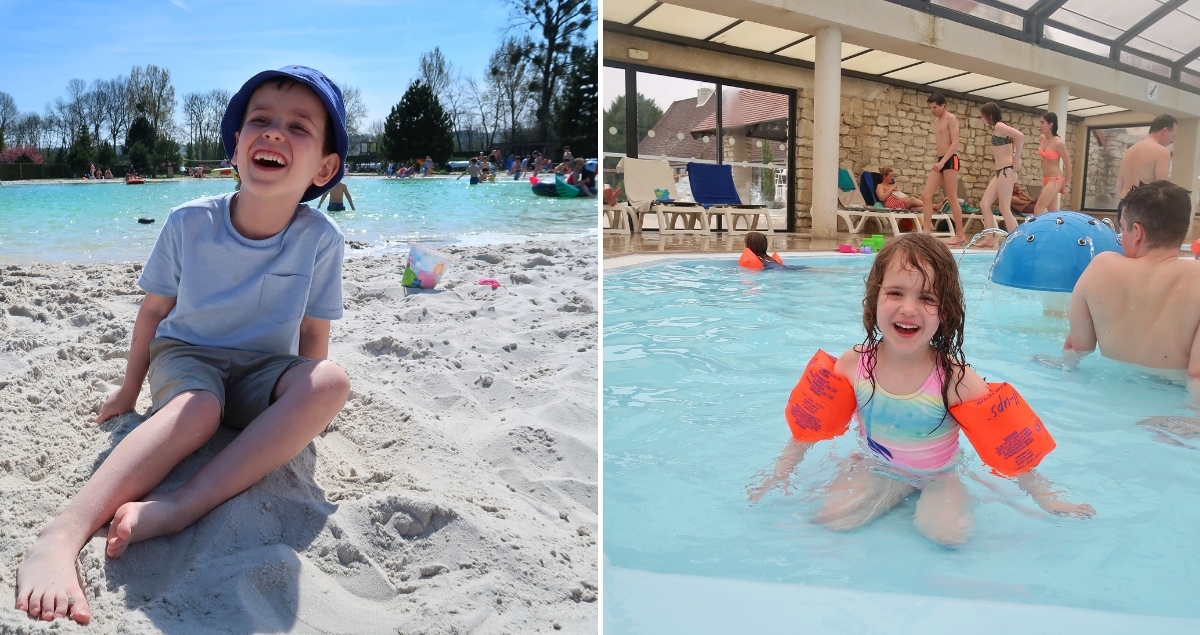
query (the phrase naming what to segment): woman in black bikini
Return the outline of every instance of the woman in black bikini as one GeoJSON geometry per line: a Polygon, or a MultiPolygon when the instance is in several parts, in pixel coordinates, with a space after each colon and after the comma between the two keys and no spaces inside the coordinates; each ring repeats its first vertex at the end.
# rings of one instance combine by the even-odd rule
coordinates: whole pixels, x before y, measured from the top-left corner
{"type": "MultiPolygon", "coordinates": [[[[995,159],[993,175],[981,200],[980,209],[984,210],[983,217],[985,227],[992,228],[997,226],[996,220],[990,212],[993,202],[999,200],[999,208],[1003,216],[1007,231],[1012,233],[1017,227],[1017,221],[1011,210],[1011,199],[1013,187],[1017,180],[1021,154],[1025,137],[1023,133],[1003,122],[999,106],[993,102],[988,102],[981,107],[981,118],[987,127],[992,129],[991,144],[995,159]]],[[[994,235],[989,235],[975,245],[985,248],[995,247],[994,235]]]]}

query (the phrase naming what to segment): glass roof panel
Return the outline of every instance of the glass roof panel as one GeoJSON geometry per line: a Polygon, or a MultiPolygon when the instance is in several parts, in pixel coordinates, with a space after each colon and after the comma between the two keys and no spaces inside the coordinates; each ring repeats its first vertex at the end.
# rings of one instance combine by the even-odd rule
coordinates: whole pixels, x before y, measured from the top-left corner
{"type": "MultiPolygon", "coordinates": [[[[1097,24],[1106,26],[1122,33],[1136,24],[1163,4],[1162,0],[1068,0],[1059,10],[1052,14],[1051,18],[1073,26],[1078,26],[1065,19],[1069,13],[1097,24]]],[[[1092,29],[1083,29],[1093,33],[1092,29]]],[[[1104,36],[1112,38],[1117,36],[1104,36]]]]}
{"type": "Polygon", "coordinates": [[[1031,94],[1039,91],[1039,88],[1022,84],[1010,82],[1002,85],[971,92],[972,95],[989,99],[1006,100],[1020,96],[1031,94]]]}
{"type": "Polygon", "coordinates": [[[1074,98],[1069,100],[1068,105],[1068,112],[1105,105],[1101,102],[1099,102],[1082,98],[1074,98]]]}
{"type": "Polygon", "coordinates": [[[1128,44],[1129,47],[1136,49],[1141,52],[1165,58],[1172,61],[1179,59],[1186,52],[1184,52],[1161,45],[1141,37],[1134,37],[1128,44]]]}
{"type": "Polygon", "coordinates": [[[1051,19],[1066,25],[1110,40],[1121,36],[1124,30],[1093,18],[1093,14],[1082,14],[1069,10],[1065,6],[1051,15],[1051,19]]]}
{"type": "Polygon", "coordinates": [[[960,0],[931,0],[932,4],[942,6],[946,8],[965,13],[969,15],[1012,28],[1019,29],[1023,28],[1023,18],[1014,14],[995,7],[975,2],[964,2],[960,0]]]}
{"type": "Polygon", "coordinates": [[[1085,117],[1107,114],[1126,111],[1127,109],[1117,106],[1107,105],[1085,110],[1072,112],[1069,114],[1085,117]]]}
{"type": "MultiPolygon", "coordinates": [[[[815,38],[811,38],[792,46],[778,52],[777,54],[786,57],[803,60],[811,62],[815,62],[815,38]]],[[[866,47],[850,44],[842,43],[841,48],[841,59],[861,52],[867,50],[866,47]]]]}
{"type": "Polygon", "coordinates": [[[1036,4],[1038,0],[1000,0],[1000,3],[1014,8],[1023,11],[1027,10],[1036,4]]]}
{"type": "Polygon", "coordinates": [[[915,59],[877,50],[872,50],[842,62],[842,69],[875,74],[883,74],[917,62],[915,59]]]}
{"type": "Polygon", "coordinates": [[[643,13],[652,6],[656,4],[655,0],[607,0],[602,4],[603,20],[627,24],[643,13]]]}
{"type": "Polygon", "coordinates": [[[1079,49],[1087,52],[1106,57],[1109,55],[1110,49],[1108,45],[1061,30],[1048,25],[1044,27],[1044,37],[1049,40],[1079,49]]]}
{"type": "Polygon", "coordinates": [[[912,67],[906,68],[887,74],[887,77],[898,80],[924,84],[962,74],[962,70],[930,63],[923,63],[912,67]]]}
{"type": "Polygon", "coordinates": [[[787,30],[776,27],[749,22],[743,22],[717,35],[711,41],[737,47],[764,52],[774,51],[806,36],[807,34],[787,30]]]}
{"type": "Polygon", "coordinates": [[[1166,17],[1151,25],[1130,43],[1131,45],[1147,52],[1157,54],[1173,60],[1182,55],[1176,54],[1168,55],[1137,45],[1138,41],[1144,39],[1155,44],[1181,53],[1185,53],[1196,47],[1199,42],[1197,36],[1200,31],[1200,19],[1187,9],[1200,9],[1200,0],[1191,0],[1179,9],[1172,12],[1166,17]]]}
{"type": "Polygon", "coordinates": [[[947,90],[964,93],[999,84],[1005,83],[1005,80],[1000,79],[976,73],[969,73],[968,75],[952,78],[945,80],[934,82],[930,86],[947,90]]]}
{"type": "Polygon", "coordinates": [[[1030,107],[1043,107],[1048,105],[1049,97],[1049,91],[1043,91],[1034,94],[1010,99],[1006,100],[1012,103],[1030,107]]]}
{"type": "Polygon", "coordinates": [[[674,5],[662,4],[633,26],[695,39],[704,40],[737,21],[736,19],[674,5]]]}

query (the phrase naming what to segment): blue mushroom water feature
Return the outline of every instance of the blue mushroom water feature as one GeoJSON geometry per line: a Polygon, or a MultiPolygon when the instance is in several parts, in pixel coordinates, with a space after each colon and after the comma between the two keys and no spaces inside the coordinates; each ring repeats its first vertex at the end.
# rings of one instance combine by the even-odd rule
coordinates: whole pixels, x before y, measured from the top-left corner
{"type": "Polygon", "coordinates": [[[998,254],[991,273],[991,280],[997,284],[1027,290],[1070,293],[1079,277],[1095,255],[1107,251],[1122,251],[1116,232],[1109,226],[1086,214],[1062,211],[1046,213],[1028,220],[1006,238],[998,254]]]}

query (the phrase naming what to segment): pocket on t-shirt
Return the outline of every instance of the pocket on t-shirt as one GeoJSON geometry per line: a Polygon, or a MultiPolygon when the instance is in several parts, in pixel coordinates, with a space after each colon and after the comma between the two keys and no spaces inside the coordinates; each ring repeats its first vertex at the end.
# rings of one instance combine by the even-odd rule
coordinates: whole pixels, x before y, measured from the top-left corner
{"type": "Polygon", "coordinates": [[[260,314],[275,322],[287,322],[302,319],[306,304],[311,277],[303,275],[273,274],[267,274],[264,276],[259,305],[260,314]]]}

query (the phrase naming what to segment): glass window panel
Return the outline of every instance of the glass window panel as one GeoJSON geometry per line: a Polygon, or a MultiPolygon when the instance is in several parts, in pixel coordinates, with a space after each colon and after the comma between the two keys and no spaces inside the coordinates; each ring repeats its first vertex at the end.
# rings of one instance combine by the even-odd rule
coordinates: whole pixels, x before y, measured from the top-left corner
{"type": "Polygon", "coordinates": [[[1170,77],[1171,73],[1170,67],[1123,50],[1120,54],[1120,61],[1131,66],[1162,75],[1166,77],[1170,77]]]}
{"type": "Polygon", "coordinates": [[[1105,44],[1064,31],[1048,25],[1044,27],[1044,37],[1049,40],[1101,56],[1107,57],[1110,51],[1110,46],[1105,44]]]}
{"type": "Polygon", "coordinates": [[[1025,11],[1034,6],[1037,2],[1037,0],[1000,0],[1002,4],[1009,6],[1021,11],[1025,11]]]}
{"type": "Polygon", "coordinates": [[[1086,161],[1086,169],[1084,175],[1082,206],[1084,210],[1115,211],[1118,201],[1116,188],[1120,162],[1126,150],[1135,143],[1143,139],[1149,131],[1149,125],[1136,127],[1104,128],[1089,128],[1086,161]]]}
{"type": "Polygon", "coordinates": [[[931,86],[947,90],[964,93],[995,85],[1004,83],[1005,80],[975,73],[966,75],[932,83],[931,86]]]}
{"type": "Polygon", "coordinates": [[[601,102],[603,106],[602,119],[603,183],[624,190],[621,174],[616,171],[617,162],[626,154],[627,117],[626,112],[626,70],[605,66],[602,70],[602,87],[601,102]]]}
{"type": "Polygon", "coordinates": [[[662,4],[635,25],[647,29],[702,40],[706,39],[737,21],[736,19],[678,6],[662,4]]]}
{"type": "Polygon", "coordinates": [[[1194,87],[1200,88],[1200,75],[1193,74],[1185,71],[1180,73],[1180,81],[1194,87]]]}
{"type": "MultiPolygon", "coordinates": [[[[811,62],[815,62],[815,38],[811,38],[795,45],[779,51],[778,55],[791,58],[804,60],[811,62]]],[[[866,47],[850,44],[843,43],[841,46],[841,60],[866,50],[866,47]]]]}
{"type": "Polygon", "coordinates": [[[913,64],[919,60],[877,50],[872,50],[844,61],[842,65],[842,69],[874,74],[882,74],[913,64]]]}
{"type": "Polygon", "coordinates": [[[1007,101],[1016,104],[1032,107],[1045,107],[1048,103],[1049,95],[1049,91],[1043,91],[1031,95],[1009,99],[1007,101]]]}
{"type": "Polygon", "coordinates": [[[932,0],[932,4],[938,5],[995,23],[1017,29],[1021,29],[1023,25],[1022,17],[995,7],[974,2],[958,0],[932,0]]]}
{"type": "MultiPolygon", "coordinates": [[[[677,176],[683,175],[686,163],[695,160],[715,160],[717,156],[716,103],[716,84],[638,71],[636,79],[640,94],[648,102],[638,111],[638,156],[645,159],[668,159],[677,176]]],[[[692,198],[686,182],[677,182],[677,193],[684,199],[692,198]]]]}
{"type": "Polygon", "coordinates": [[[1063,8],[1053,14],[1052,19],[1063,24],[1112,41],[1123,34],[1123,30],[1095,20],[1087,16],[1070,11],[1063,8]]]}
{"type": "Polygon", "coordinates": [[[785,94],[753,89],[748,89],[725,86],[723,90],[721,105],[722,121],[720,135],[723,163],[730,164],[739,197],[744,204],[766,204],[773,207],[782,207],[786,199],[786,179],[777,179],[777,171],[787,169],[788,121],[788,98],[785,94]]]}
{"type": "Polygon", "coordinates": [[[903,81],[925,84],[963,74],[961,70],[930,63],[924,63],[889,73],[887,77],[903,81]]]}
{"type": "Polygon", "coordinates": [[[1004,100],[1034,93],[1040,90],[1036,87],[1015,83],[1009,83],[1002,85],[971,92],[972,95],[989,99],[1004,100]]]}
{"type": "Polygon", "coordinates": [[[1184,68],[1192,70],[1200,73],[1200,58],[1187,64],[1184,68]]]}
{"type": "Polygon", "coordinates": [[[602,11],[604,20],[618,23],[627,24],[639,16],[656,3],[655,0],[607,0],[603,4],[602,11]]]}
{"type": "Polygon", "coordinates": [[[741,48],[765,52],[775,51],[806,36],[806,34],[757,23],[743,22],[724,32],[717,35],[712,41],[741,48]]]}

